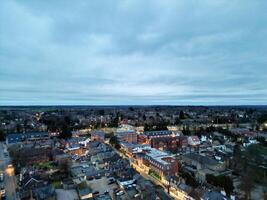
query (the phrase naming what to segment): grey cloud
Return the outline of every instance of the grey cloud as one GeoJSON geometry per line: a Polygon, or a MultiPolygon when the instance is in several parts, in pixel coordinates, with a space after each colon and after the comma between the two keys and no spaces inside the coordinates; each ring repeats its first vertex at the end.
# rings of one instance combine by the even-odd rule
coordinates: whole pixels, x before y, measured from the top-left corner
{"type": "Polygon", "coordinates": [[[188,1],[88,1],[77,2],[69,1],[12,1],[3,0],[0,4],[0,105],[15,104],[191,104],[266,104],[267,44],[265,37],[267,32],[267,15],[265,10],[267,2],[258,0],[252,1],[247,0],[227,1],[222,0],[188,1]]]}

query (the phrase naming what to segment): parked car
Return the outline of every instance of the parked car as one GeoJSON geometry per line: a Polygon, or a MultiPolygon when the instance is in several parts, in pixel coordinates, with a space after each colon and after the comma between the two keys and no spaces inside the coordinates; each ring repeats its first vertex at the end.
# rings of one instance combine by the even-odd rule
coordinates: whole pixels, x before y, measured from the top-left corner
{"type": "Polygon", "coordinates": [[[108,194],[109,192],[107,189],[104,193],[104,194],[108,194]]]}
{"type": "Polygon", "coordinates": [[[124,194],[124,192],[122,190],[117,193],[115,194],[118,196],[120,196],[124,194]]]}
{"type": "Polygon", "coordinates": [[[108,185],[114,184],[116,182],[114,181],[110,181],[109,180],[108,185]]]}
{"type": "Polygon", "coordinates": [[[3,182],[4,178],[4,174],[2,170],[0,173],[0,182],[3,182]]]}
{"type": "Polygon", "coordinates": [[[5,199],[6,195],[5,192],[6,194],[4,187],[1,187],[0,194],[1,199],[5,199]]]}

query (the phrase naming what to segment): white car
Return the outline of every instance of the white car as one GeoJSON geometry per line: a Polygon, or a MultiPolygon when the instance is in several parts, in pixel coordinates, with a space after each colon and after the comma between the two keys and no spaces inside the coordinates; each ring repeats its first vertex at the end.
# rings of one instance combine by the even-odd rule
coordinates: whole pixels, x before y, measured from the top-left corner
{"type": "Polygon", "coordinates": [[[0,197],[5,197],[5,189],[3,188],[1,188],[0,193],[0,197]]]}
{"type": "Polygon", "coordinates": [[[115,194],[118,196],[120,196],[124,194],[124,192],[122,190],[117,193],[115,194]]]}
{"type": "Polygon", "coordinates": [[[4,176],[3,172],[0,172],[0,181],[2,182],[4,180],[4,176]]]}

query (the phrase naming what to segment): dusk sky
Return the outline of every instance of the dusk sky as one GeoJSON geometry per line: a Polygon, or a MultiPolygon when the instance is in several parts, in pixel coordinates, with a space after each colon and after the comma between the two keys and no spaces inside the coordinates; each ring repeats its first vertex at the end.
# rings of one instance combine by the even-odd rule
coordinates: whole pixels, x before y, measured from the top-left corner
{"type": "Polygon", "coordinates": [[[194,0],[152,1],[140,0],[105,1],[97,0],[84,1],[26,0],[0,0],[0,105],[130,105],[146,105],[150,104],[165,105],[230,105],[239,104],[254,105],[267,104],[267,0],[194,0]]]}

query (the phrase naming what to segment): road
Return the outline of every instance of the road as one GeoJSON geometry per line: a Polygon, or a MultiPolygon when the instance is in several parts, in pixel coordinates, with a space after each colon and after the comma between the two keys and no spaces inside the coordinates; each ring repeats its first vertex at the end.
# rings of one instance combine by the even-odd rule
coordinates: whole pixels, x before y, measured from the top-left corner
{"type": "Polygon", "coordinates": [[[5,149],[6,148],[4,144],[1,141],[0,146],[0,170],[5,172],[4,181],[4,185],[6,192],[6,199],[9,200],[17,200],[16,189],[16,180],[14,175],[11,176],[6,173],[6,170],[7,166],[10,162],[10,157],[4,155],[5,149]]]}

